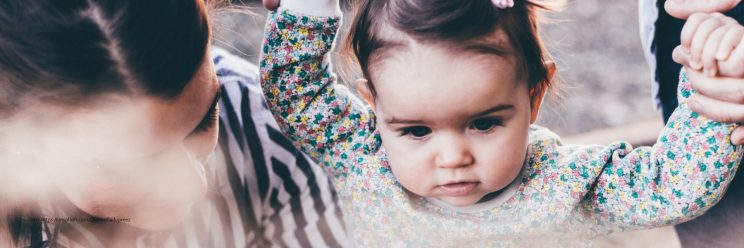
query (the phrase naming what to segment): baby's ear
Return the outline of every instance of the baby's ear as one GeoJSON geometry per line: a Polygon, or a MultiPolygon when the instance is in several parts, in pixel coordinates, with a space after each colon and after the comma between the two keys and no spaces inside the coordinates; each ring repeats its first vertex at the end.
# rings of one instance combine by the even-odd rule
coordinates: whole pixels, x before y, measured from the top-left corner
{"type": "Polygon", "coordinates": [[[355,80],[356,88],[363,100],[369,104],[373,110],[375,109],[375,105],[374,98],[371,92],[372,92],[370,88],[369,82],[368,80],[363,78],[360,78],[355,80]]]}
{"type": "Polygon", "coordinates": [[[546,78],[549,82],[541,82],[534,86],[534,88],[530,90],[531,106],[531,116],[530,123],[533,124],[536,122],[541,105],[547,92],[549,83],[554,77],[557,70],[554,62],[550,61],[546,61],[545,66],[547,70],[546,78]]]}

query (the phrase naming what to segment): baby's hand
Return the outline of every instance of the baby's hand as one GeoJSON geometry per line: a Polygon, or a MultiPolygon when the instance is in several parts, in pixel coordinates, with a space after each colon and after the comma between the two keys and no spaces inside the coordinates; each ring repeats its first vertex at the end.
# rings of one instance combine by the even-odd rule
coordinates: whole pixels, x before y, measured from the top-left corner
{"type": "Polygon", "coordinates": [[[674,54],[675,61],[681,64],[686,65],[693,69],[703,71],[706,75],[713,76],[718,75],[732,77],[744,77],[744,46],[739,46],[744,36],[744,27],[734,19],[719,13],[696,13],[691,15],[685,24],[682,30],[680,39],[681,45],[675,49],[674,54]]]}
{"type": "Polygon", "coordinates": [[[262,2],[265,8],[270,11],[276,11],[280,3],[280,0],[263,0],[262,2]]]}
{"type": "Polygon", "coordinates": [[[275,11],[279,9],[279,7],[300,13],[309,15],[322,16],[341,16],[342,14],[340,7],[339,0],[262,0],[263,4],[266,9],[270,11],[275,11]]]}
{"type": "Polygon", "coordinates": [[[727,12],[736,6],[741,0],[667,0],[664,7],[667,13],[674,17],[681,19],[686,19],[694,13],[703,12],[707,13],[722,12],[727,12]]]}

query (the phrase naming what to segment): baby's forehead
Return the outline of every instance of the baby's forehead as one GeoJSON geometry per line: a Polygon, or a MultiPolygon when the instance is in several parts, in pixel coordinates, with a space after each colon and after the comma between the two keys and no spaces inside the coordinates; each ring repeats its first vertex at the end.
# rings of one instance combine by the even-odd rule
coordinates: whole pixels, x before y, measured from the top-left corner
{"type": "Polygon", "coordinates": [[[476,35],[465,36],[461,36],[454,34],[437,33],[436,35],[424,34],[417,34],[413,32],[400,30],[390,25],[376,24],[371,30],[371,36],[378,41],[385,41],[391,43],[399,43],[403,44],[412,43],[417,43],[435,45],[440,45],[455,48],[461,45],[472,44],[488,44],[496,46],[500,46],[504,49],[511,49],[510,35],[503,28],[495,28],[488,32],[476,35]]]}
{"type": "Polygon", "coordinates": [[[398,43],[384,51],[371,56],[367,75],[374,85],[380,80],[395,78],[405,74],[417,73],[422,77],[437,71],[446,71],[451,74],[465,73],[495,69],[512,71],[516,69],[517,58],[507,44],[503,42],[472,42],[459,44],[409,42],[404,44],[398,43]],[[458,66],[462,64],[469,64],[465,68],[458,66]]]}
{"type": "Polygon", "coordinates": [[[389,26],[376,28],[376,34],[374,50],[370,55],[369,62],[370,69],[376,65],[383,63],[389,59],[394,59],[401,55],[406,55],[417,54],[432,50],[437,50],[443,52],[454,59],[460,56],[475,57],[486,59],[505,59],[512,60],[518,57],[515,48],[510,40],[508,35],[502,30],[498,29],[489,34],[474,38],[465,40],[461,40],[456,37],[449,39],[433,39],[425,37],[416,37],[389,26]]]}
{"type": "Polygon", "coordinates": [[[488,91],[493,96],[498,96],[500,92],[511,91],[519,85],[527,85],[519,75],[514,62],[504,56],[491,54],[475,56],[468,54],[443,48],[420,46],[397,53],[384,59],[377,65],[371,68],[370,77],[373,86],[382,100],[392,99],[409,100],[416,98],[424,102],[451,97],[465,98],[488,91]]]}

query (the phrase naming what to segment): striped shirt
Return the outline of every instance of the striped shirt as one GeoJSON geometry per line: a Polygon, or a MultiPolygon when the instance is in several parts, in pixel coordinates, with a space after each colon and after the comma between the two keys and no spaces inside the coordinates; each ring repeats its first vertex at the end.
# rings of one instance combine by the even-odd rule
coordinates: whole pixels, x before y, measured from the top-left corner
{"type": "MultiPolygon", "coordinates": [[[[338,206],[336,195],[328,179],[321,169],[299,151],[280,132],[264,101],[257,78],[258,69],[250,63],[219,48],[212,48],[212,55],[217,76],[221,84],[220,121],[219,143],[207,169],[210,188],[205,200],[194,207],[191,216],[181,225],[167,232],[141,234],[136,241],[137,247],[340,247],[346,238],[341,210],[338,206]]],[[[76,222],[65,222],[60,224],[40,223],[39,233],[32,234],[33,247],[106,247],[95,235],[76,222]],[[63,233],[74,233],[66,237],[58,232],[60,228],[71,228],[63,233]]],[[[44,217],[68,218],[70,205],[56,203],[43,208],[44,217]]]]}

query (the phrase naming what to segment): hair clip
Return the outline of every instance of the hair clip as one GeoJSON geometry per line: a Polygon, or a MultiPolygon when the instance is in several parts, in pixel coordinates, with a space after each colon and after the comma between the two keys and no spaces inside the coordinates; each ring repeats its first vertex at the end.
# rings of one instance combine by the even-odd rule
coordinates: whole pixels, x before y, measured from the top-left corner
{"type": "Polygon", "coordinates": [[[504,9],[509,8],[514,6],[514,0],[492,0],[492,2],[497,8],[504,9]]]}

